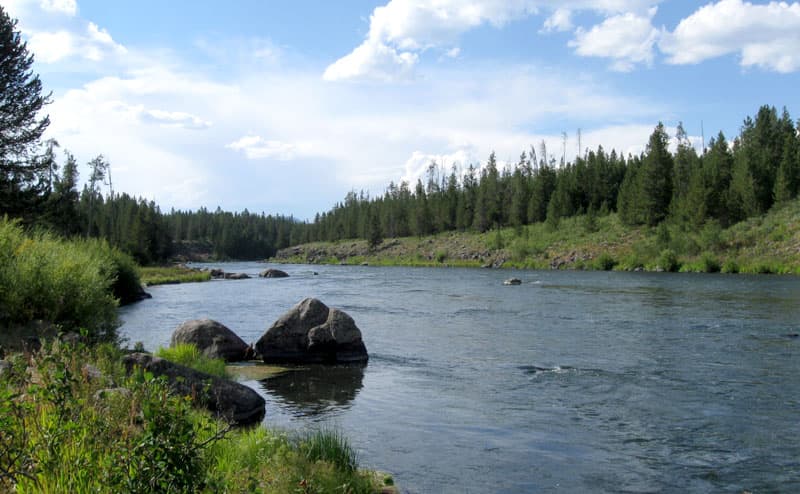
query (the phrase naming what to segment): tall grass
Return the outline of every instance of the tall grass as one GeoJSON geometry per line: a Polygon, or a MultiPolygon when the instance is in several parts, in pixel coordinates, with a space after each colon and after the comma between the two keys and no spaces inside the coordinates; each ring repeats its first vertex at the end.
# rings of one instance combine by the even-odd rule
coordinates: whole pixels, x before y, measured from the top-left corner
{"type": "Polygon", "coordinates": [[[116,309],[117,303],[113,291],[114,283],[128,284],[130,273],[135,272],[122,254],[100,241],[66,241],[45,233],[26,234],[16,222],[0,218],[0,326],[26,325],[33,321],[40,320],[67,330],[83,330],[96,339],[108,339],[114,337],[117,324],[116,309]]]}
{"type": "Polygon", "coordinates": [[[159,348],[156,353],[157,356],[178,364],[212,375],[220,377],[226,377],[225,363],[223,359],[219,359],[211,358],[199,351],[195,345],[186,343],[182,343],[168,348],[159,348]]]}
{"type": "Polygon", "coordinates": [[[376,476],[359,470],[341,435],[335,439],[295,437],[261,427],[231,430],[206,412],[192,408],[190,399],[171,395],[165,382],[145,373],[135,373],[127,377],[120,363],[120,351],[109,344],[87,348],[53,343],[39,353],[12,357],[12,367],[0,373],[0,492],[36,493],[89,492],[103,493],[134,492],[186,493],[190,492],[371,493],[378,491],[376,476]],[[103,373],[100,377],[86,371],[85,361],[90,362],[103,373]]]}

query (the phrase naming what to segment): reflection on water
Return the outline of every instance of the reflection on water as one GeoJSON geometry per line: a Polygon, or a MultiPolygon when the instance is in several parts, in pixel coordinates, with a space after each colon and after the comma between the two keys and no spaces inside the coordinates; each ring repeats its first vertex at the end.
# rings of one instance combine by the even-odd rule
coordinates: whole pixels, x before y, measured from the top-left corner
{"type": "Polygon", "coordinates": [[[364,369],[365,365],[331,366],[316,365],[293,368],[288,371],[260,381],[262,388],[279,401],[296,417],[311,417],[322,416],[332,411],[348,409],[363,386],[364,369]]]}

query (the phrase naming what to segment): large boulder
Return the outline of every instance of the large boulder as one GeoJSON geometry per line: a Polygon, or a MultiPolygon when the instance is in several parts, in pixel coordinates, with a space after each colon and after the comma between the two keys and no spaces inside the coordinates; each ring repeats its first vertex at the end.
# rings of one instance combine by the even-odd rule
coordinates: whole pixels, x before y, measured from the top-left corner
{"type": "Polygon", "coordinates": [[[191,344],[197,347],[200,352],[211,358],[220,358],[228,362],[247,360],[250,348],[242,339],[221,323],[210,319],[199,319],[184,322],[176,328],[172,335],[170,345],[174,347],[178,344],[191,344]]]}
{"type": "Polygon", "coordinates": [[[285,278],[290,276],[287,273],[281,270],[277,269],[267,269],[259,274],[260,277],[265,278],[285,278]]]}
{"type": "Polygon", "coordinates": [[[194,402],[232,423],[238,425],[247,425],[260,422],[265,414],[265,400],[253,389],[233,381],[210,375],[145,353],[133,353],[125,357],[123,361],[129,374],[137,368],[157,376],[164,376],[172,392],[182,396],[190,396],[194,402]]]}
{"type": "Polygon", "coordinates": [[[359,329],[349,315],[335,308],[329,308],[316,298],[307,298],[296,305],[276,321],[256,343],[256,351],[266,363],[365,363],[369,358],[359,329]]]}

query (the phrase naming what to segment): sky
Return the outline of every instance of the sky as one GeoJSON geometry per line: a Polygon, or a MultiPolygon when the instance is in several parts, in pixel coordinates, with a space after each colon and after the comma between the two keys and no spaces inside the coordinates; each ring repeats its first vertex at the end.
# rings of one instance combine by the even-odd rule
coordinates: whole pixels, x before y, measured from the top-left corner
{"type": "MultiPolygon", "coordinates": [[[[82,164],[101,154],[109,161],[114,190],[156,201],[163,211],[209,209],[291,215],[304,221],[330,208],[352,190],[382,195],[390,181],[415,183],[432,161],[449,168],[483,164],[493,150],[500,164],[515,163],[522,152],[545,141],[549,156],[569,161],[584,150],[601,146],[626,154],[641,152],[658,121],[673,135],[680,121],[696,146],[722,131],[729,140],[737,135],[744,119],[764,104],[787,109],[795,120],[800,111],[800,3],[725,0],[708,3],[648,0],[390,0],[376,1],[232,0],[225,2],[206,0],[0,0],[0,4],[14,19],[35,58],[34,70],[53,99],[46,109],[52,122],[45,137],[54,138],[82,164]]],[[[80,166],[82,178],[88,177],[88,166],[80,166]]]]}

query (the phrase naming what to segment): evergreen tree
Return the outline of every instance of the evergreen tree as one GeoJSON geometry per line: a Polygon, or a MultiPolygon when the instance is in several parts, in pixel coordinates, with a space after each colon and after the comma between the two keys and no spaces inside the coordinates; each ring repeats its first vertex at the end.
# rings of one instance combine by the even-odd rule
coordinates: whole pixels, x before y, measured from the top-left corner
{"type": "Polygon", "coordinates": [[[672,197],[673,159],[668,149],[669,138],[662,123],[659,123],[650,137],[640,173],[641,202],[643,217],[643,221],[649,225],[654,226],[661,222],[667,215],[672,197]]]}
{"type": "Polygon", "coordinates": [[[377,206],[373,205],[369,210],[369,220],[367,234],[367,238],[370,249],[374,249],[383,242],[383,234],[380,222],[380,218],[377,206]]]}
{"type": "Polygon", "coordinates": [[[0,5],[0,215],[7,214],[14,216],[30,215],[39,205],[44,194],[49,191],[48,175],[51,169],[35,155],[40,138],[49,124],[49,116],[39,116],[41,111],[50,101],[50,94],[44,95],[39,77],[32,72],[33,54],[28,52],[26,43],[22,41],[20,32],[16,29],[17,21],[10,18],[4,8],[0,5]]]}

